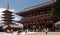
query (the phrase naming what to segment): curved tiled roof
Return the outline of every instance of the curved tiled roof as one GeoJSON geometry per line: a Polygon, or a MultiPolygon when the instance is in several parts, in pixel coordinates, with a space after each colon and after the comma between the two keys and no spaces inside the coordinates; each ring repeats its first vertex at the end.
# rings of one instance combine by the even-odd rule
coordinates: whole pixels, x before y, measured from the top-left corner
{"type": "Polygon", "coordinates": [[[34,10],[38,10],[36,9],[43,10],[45,8],[46,10],[47,7],[51,7],[53,4],[53,2],[51,1],[44,3],[34,6],[33,6],[29,8],[27,8],[22,11],[17,13],[18,15],[22,16],[33,11],[34,10]]]}

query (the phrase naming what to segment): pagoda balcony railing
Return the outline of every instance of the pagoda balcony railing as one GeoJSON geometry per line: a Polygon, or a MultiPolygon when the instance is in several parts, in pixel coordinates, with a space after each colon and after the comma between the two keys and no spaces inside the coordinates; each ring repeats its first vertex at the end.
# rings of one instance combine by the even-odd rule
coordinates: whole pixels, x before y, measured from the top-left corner
{"type": "Polygon", "coordinates": [[[51,13],[47,13],[47,14],[40,15],[31,17],[25,18],[20,19],[23,20],[27,20],[34,19],[41,18],[45,18],[51,15],[49,14],[51,13]]]}

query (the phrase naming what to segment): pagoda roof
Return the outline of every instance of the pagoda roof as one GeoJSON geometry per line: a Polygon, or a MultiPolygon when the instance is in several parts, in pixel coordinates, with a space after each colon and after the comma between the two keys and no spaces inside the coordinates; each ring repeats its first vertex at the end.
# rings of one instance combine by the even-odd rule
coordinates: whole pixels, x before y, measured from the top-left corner
{"type": "Polygon", "coordinates": [[[46,8],[47,10],[49,6],[51,9],[52,5],[54,5],[52,1],[48,1],[50,2],[43,3],[35,6],[29,7],[31,8],[26,8],[26,9],[20,12],[16,13],[17,15],[22,16],[23,16],[32,12],[36,12],[37,10],[37,12],[42,10],[43,12],[46,8]]]}
{"type": "Polygon", "coordinates": [[[12,19],[15,17],[2,17],[2,18],[6,19],[4,18],[10,19],[8,18],[12,19]]]}
{"type": "Polygon", "coordinates": [[[5,13],[7,12],[8,13],[14,13],[12,12],[7,9],[4,11],[2,12],[5,13]]]}
{"type": "Polygon", "coordinates": [[[1,20],[7,22],[11,22],[15,20],[1,20]]]}
{"type": "Polygon", "coordinates": [[[4,16],[1,18],[12,18],[14,17],[8,16],[4,16]]]}
{"type": "Polygon", "coordinates": [[[11,19],[2,19],[5,21],[14,21],[11,19]]]}
{"type": "Polygon", "coordinates": [[[8,16],[13,16],[15,15],[9,14],[3,14],[1,15],[8,16]]]}

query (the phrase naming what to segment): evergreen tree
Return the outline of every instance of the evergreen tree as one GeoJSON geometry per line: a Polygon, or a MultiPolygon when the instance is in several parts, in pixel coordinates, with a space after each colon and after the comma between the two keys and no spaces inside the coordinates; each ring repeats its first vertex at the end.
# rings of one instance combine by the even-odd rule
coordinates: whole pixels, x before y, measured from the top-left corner
{"type": "MultiPolygon", "coordinates": [[[[56,0],[56,2],[54,2],[54,4],[52,8],[51,16],[52,16],[56,17],[54,19],[55,22],[60,20],[60,0],[56,0]]],[[[60,32],[60,24],[57,24],[56,26],[59,30],[60,32]]]]}
{"type": "Polygon", "coordinates": [[[52,8],[51,16],[54,16],[55,17],[55,21],[58,20],[60,20],[60,0],[56,0],[56,2],[54,2],[54,4],[52,8]]]}

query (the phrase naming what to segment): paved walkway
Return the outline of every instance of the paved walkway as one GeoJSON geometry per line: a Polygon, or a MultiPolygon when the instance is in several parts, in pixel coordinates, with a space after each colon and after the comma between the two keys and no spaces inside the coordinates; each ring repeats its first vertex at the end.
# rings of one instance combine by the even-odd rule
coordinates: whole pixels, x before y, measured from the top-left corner
{"type": "MultiPolygon", "coordinates": [[[[18,34],[19,35],[46,35],[46,33],[44,32],[26,32],[28,33],[23,32],[18,34]]],[[[17,35],[17,33],[16,32],[12,33],[10,33],[0,32],[0,35],[17,35]]],[[[60,32],[48,32],[47,35],[60,35],[60,32]]]]}

